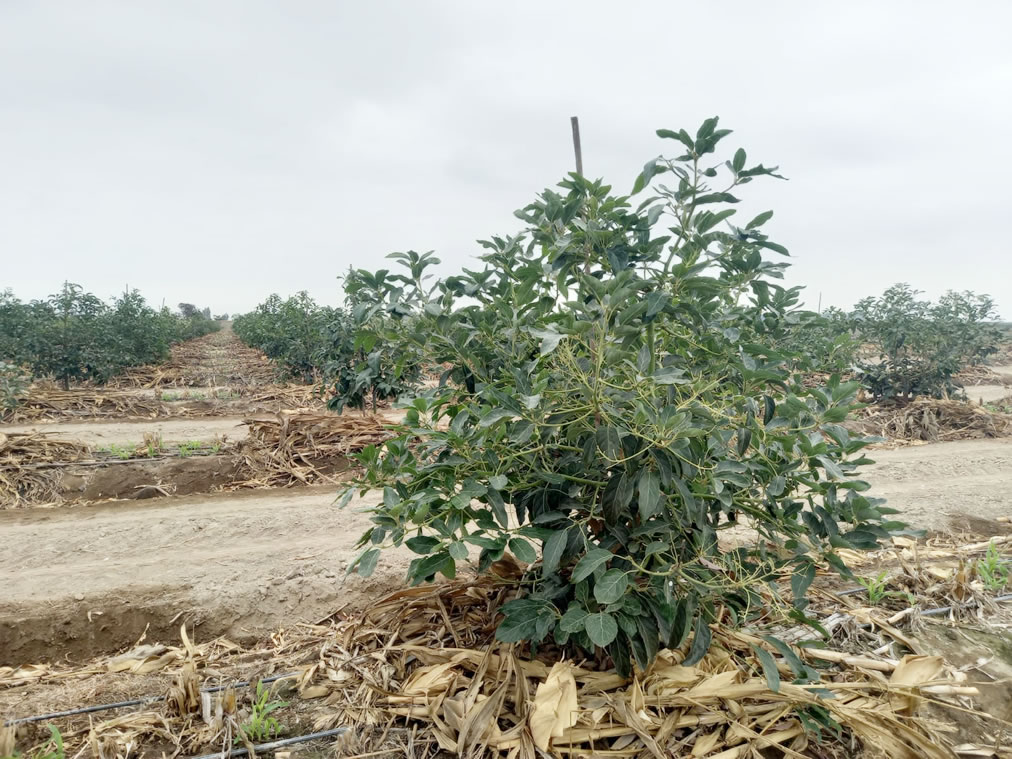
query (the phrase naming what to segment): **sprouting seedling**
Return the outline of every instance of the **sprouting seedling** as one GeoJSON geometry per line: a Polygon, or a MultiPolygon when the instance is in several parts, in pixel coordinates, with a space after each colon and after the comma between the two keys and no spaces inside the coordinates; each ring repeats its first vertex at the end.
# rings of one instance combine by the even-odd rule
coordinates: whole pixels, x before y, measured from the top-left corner
{"type": "Polygon", "coordinates": [[[47,725],[50,732],[50,740],[40,748],[38,748],[27,755],[23,755],[15,749],[9,753],[3,754],[3,759],[65,759],[65,749],[62,735],[58,729],[52,725],[47,725]]]}
{"type": "Polygon", "coordinates": [[[858,581],[866,590],[870,604],[878,604],[887,594],[886,590],[887,584],[887,571],[882,571],[876,578],[857,578],[858,581]]]}
{"type": "Polygon", "coordinates": [[[244,740],[255,743],[266,741],[280,734],[285,728],[271,715],[274,711],[289,706],[288,702],[277,700],[270,700],[270,694],[269,689],[265,688],[262,682],[258,682],[254,701],[250,718],[239,727],[240,734],[235,738],[235,744],[240,745],[244,740]]]}
{"type": "Polygon", "coordinates": [[[1006,562],[1002,558],[993,540],[989,544],[984,558],[977,561],[976,566],[977,574],[988,589],[994,593],[1002,589],[1009,583],[1009,569],[1006,562]]]}

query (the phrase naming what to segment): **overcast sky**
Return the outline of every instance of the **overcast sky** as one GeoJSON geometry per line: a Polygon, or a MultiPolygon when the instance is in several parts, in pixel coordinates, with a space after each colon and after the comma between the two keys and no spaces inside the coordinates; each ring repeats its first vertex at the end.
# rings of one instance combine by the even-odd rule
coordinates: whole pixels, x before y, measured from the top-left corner
{"type": "Polygon", "coordinates": [[[744,189],[748,210],[776,210],[768,231],[795,256],[790,282],[807,286],[810,304],[845,306],[903,280],[934,296],[951,287],[991,293],[1005,318],[1012,318],[1012,247],[1009,242],[1012,154],[1012,2],[991,2],[515,2],[257,2],[249,0],[106,2],[0,0],[0,284],[25,299],[46,296],[68,278],[106,298],[130,284],[156,304],[188,301],[226,312],[246,311],[272,292],[307,290],[322,303],[340,301],[339,275],[349,266],[378,268],[389,251],[435,249],[450,274],[478,251],[474,240],[517,228],[511,213],[572,168],[569,116],[581,117],[586,174],[605,178],[626,193],[645,160],[674,145],[655,138],[655,128],[691,128],[712,114],[735,133],[724,143],[783,170],[790,182],[756,181],[744,189]]]}

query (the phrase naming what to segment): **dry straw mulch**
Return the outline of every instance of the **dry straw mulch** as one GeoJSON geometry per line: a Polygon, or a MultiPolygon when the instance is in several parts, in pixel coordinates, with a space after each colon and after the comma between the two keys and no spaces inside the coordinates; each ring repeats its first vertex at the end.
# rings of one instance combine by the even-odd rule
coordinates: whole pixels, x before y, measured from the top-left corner
{"type": "Polygon", "coordinates": [[[962,401],[918,398],[906,403],[886,403],[870,406],[860,412],[848,425],[857,429],[863,434],[877,435],[898,441],[925,441],[934,442],[981,438],[996,438],[1012,435],[1012,415],[993,411],[981,406],[962,401]]]}
{"type": "Polygon", "coordinates": [[[379,416],[334,415],[309,411],[298,411],[259,416],[243,420],[249,430],[248,438],[236,444],[236,454],[240,459],[240,474],[234,487],[283,487],[333,482],[335,474],[349,467],[347,457],[369,445],[378,444],[389,437],[388,422],[379,416]]]}
{"type": "Polygon", "coordinates": [[[294,703],[282,720],[298,714],[300,734],[345,725],[352,730],[339,751],[364,757],[378,750],[408,756],[502,756],[522,758],[586,756],[647,757],[694,756],[725,759],[859,755],[862,743],[869,755],[897,759],[954,758],[950,725],[927,718],[919,709],[926,702],[965,711],[976,690],[937,656],[907,655],[899,659],[827,649],[791,648],[792,661],[757,635],[713,624],[713,646],[696,666],[683,666],[687,648],[662,651],[650,668],[625,679],[601,661],[566,659],[550,648],[533,657],[521,647],[496,643],[493,633],[501,604],[516,592],[519,566],[508,560],[498,565],[499,578],[466,579],[393,592],[360,615],[313,625],[296,625],[247,651],[224,639],[197,646],[184,636],[182,647],[144,645],[73,673],[45,666],[0,670],[0,688],[99,677],[101,671],[147,676],[161,671],[175,673],[164,701],[127,714],[101,713],[63,725],[69,755],[122,756],[156,746],[172,755],[211,751],[229,743],[248,712],[249,695],[232,690],[201,697],[200,687],[236,676],[240,662],[267,661],[267,672],[296,672],[283,697],[294,703]],[[795,684],[793,670],[800,658],[819,665],[823,673],[818,683],[795,684]],[[816,731],[817,722],[840,725],[816,731]]]}
{"type": "Polygon", "coordinates": [[[79,442],[53,439],[42,433],[0,433],[0,508],[14,508],[58,500],[62,475],[59,463],[79,461],[89,457],[89,448],[79,442]]]}
{"type": "Polygon", "coordinates": [[[155,398],[128,391],[102,390],[91,388],[76,388],[71,391],[42,386],[32,388],[20,402],[3,420],[7,423],[29,422],[44,419],[56,419],[98,417],[154,417],[167,415],[164,405],[155,398]]]}

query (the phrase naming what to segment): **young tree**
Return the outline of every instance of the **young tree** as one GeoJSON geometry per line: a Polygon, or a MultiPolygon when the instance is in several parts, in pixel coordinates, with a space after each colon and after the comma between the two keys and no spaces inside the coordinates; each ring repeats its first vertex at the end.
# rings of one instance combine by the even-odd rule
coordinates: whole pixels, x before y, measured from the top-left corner
{"type": "Polygon", "coordinates": [[[416,272],[376,282],[382,296],[369,299],[387,315],[391,327],[377,335],[402,353],[449,366],[442,385],[415,398],[395,439],[360,455],[366,471],[350,490],[383,490],[355,567],[365,575],[373,569],[381,546],[404,544],[418,555],[408,570],[414,583],[455,574],[457,564],[477,549],[482,571],[508,551],[529,564],[519,598],[508,603],[496,635],[503,641],[551,642],[609,655],[622,673],[635,661],[645,668],[660,646],[679,646],[695,630],[687,664],[698,660],[708,648],[710,622],[748,620],[765,606],[759,592],[783,571],[794,575],[792,616],[804,622],[805,592],[822,560],[845,572],[835,547],[872,548],[896,525],[856,476],[865,443],[839,426],[855,402],[856,382],[809,389],[792,373],[796,357],[775,350],[799,293],[778,283],[787,264],[766,257],[788,252],[763,232],[772,212],[733,224],[739,190],[757,178],[779,176],[763,164],[750,165],[742,148],[724,163],[713,158],[718,143],[730,133],[713,118],[695,132],[660,130],[681,152],[647,162],[629,197],[613,194],[609,185],[573,175],[517,214],[526,227],[519,235],[488,239],[478,268],[422,288],[416,272]],[[756,542],[732,550],[719,546],[718,534],[742,520],[756,529],[756,542]]]}

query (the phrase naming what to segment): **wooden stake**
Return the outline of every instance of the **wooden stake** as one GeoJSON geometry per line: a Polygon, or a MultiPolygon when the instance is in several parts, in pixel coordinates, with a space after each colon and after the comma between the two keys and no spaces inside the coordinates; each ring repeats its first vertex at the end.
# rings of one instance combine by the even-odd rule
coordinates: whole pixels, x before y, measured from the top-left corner
{"type": "Polygon", "coordinates": [[[571,117],[572,134],[576,161],[576,173],[583,177],[583,171],[582,152],[578,116],[571,117]]]}

